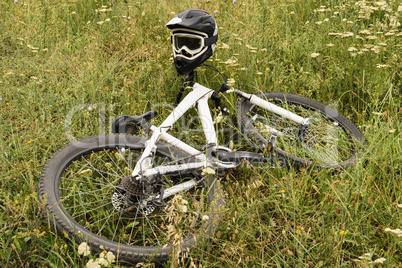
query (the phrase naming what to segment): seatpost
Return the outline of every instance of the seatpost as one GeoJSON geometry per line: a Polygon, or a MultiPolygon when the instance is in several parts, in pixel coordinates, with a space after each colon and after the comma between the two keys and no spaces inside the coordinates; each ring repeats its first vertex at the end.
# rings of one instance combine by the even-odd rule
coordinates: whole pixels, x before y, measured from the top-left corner
{"type": "Polygon", "coordinates": [[[184,86],[180,88],[175,101],[174,106],[175,108],[178,105],[181,100],[184,90],[188,83],[191,86],[193,86],[194,82],[195,73],[196,72],[192,71],[190,73],[186,75],[185,79],[181,79],[181,81],[183,85],[184,86]]]}
{"type": "Polygon", "coordinates": [[[186,75],[185,82],[188,82],[193,83],[195,75],[194,69],[193,71],[192,71],[188,74],[186,75]]]}

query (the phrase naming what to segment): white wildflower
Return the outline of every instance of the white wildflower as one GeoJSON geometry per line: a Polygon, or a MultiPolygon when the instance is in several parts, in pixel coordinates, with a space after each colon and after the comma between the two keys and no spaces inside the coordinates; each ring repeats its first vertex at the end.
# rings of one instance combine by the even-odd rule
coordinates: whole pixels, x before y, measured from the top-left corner
{"type": "Polygon", "coordinates": [[[366,38],[370,40],[374,40],[378,38],[375,36],[367,36],[366,38]]]}
{"type": "Polygon", "coordinates": [[[375,115],[382,115],[384,113],[378,112],[371,112],[375,115]]]}
{"type": "Polygon", "coordinates": [[[393,133],[397,130],[395,129],[391,129],[390,128],[389,133],[393,133]]]}
{"type": "Polygon", "coordinates": [[[78,254],[85,256],[89,255],[90,253],[90,248],[86,242],[82,242],[78,247],[78,254]]]}
{"type": "Polygon", "coordinates": [[[333,47],[335,45],[331,43],[329,43],[328,45],[327,43],[327,47],[333,47]]]}
{"type": "Polygon", "coordinates": [[[399,208],[402,208],[402,204],[397,204],[398,209],[399,208]]]}
{"type": "Polygon", "coordinates": [[[247,45],[245,46],[251,50],[256,50],[258,48],[255,48],[249,45],[247,45]]]}
{"type": "Polygon", "coordinates": [[[110,21],[110,18],[108,18],[104,21],[106,22],[110,21]]]}
{"type": "Polygon", "coordinates": [[[205,221],[209,220],[209,216],[207,215],[203,215],[202,218],[203,221],[205,221]]]}
{"type": "Polygon", "coordinates": [[[329,21],[329,18],[327,18],[322,21],[326,22],[329,21]]]}
{"type": "Polygon", "coordinates": [[[369,260],[370,258],[370,253],[367,253],[363,254],[363,255],[358,258],[364,260],[369,260]]]}
{"type": "Polygon", "coordinates": [[[188,210],[186,205],[178,205],[179,211],[183,213],[187,213],[187,209],[188,210]]]}
{"type": "Polygon", "coordinates": [[[257,75],[262,75],[264,73],[257,71],[259,72],[256,72],[257,75]]]}
{"type": "Polygon", "coordinates": [[[310,56],[313,58],[317,57],[321,55],[320,53],[312,53],[310,56]]]}
{"type": "Polygon", "coordinates": [[[105,266],[106,268],[109,264],[107,260],[105,258],[101,257],[100,257],[98,261],[99,264],[105,266]]]}
{"type": "Polygon", "coordinates": [[[226,64],[232,64],[236,63],[236,60],[232,59],[228,59],[228,60],[223,63],[226,64]]]}
{"type": "Polygon", "coordinates": [[[116,257],[114,256],[113,252],[109,251],[109,252],[105,254],[106,251],[103,251],[99,256],[99,261],[98,259],[99,264],[104,266],[106,267],[113,263],[116,257]]]}
{"type": "Polygon", "coordinates": [[[402,12],[402,5],[401,3],[398,7],[397,13],[398,12],[402,12]]]}
{"type": "Polygon", "coordinates": [[[360,55],[365,54],[363,53],[369,52],[369,49],[364,48],[362,49],[357,53],[360,55]]]}
{"type": "Polygon", "coordinates": [[[201,175],[204,176],[208,174],[214,175],[215,174],[215,170],[209,167],[205,167],[207,168],[203,169],[201,175]]]}
{"type": "Polygon", "coordinates": [[[397,235],[398,237],[402,237],[402,230],[400,229],[395,229],[385,228],[384,231],[386,232],[390,232],[397,235]]]}
{"type": "Polygon", "coordinates": [[[345,32],[342,34],[342,37],[346,38],[344,37],[349,37],[354,36],[354,33],[350,32],[345,32]]]}
{"type": "Polygon", "coordinates": [[[375,5],[381,6],[385,6],[388,4],[384,1],[377,1],[379,2],[374,2],[375,5]]]}
{"type": "Polygon", "coordinates": [[[373,50],[373,53],[378,54],[380,52],[380,48],[377,46],[373,46],[371,49],[372,52],[373,50]]]}
{"type": "Polygon", "coordinates": [[[101,25],[105,22],[103,21],[102,21],[95,22],[99,25],[101,25]]]}
{"type": "Polygon", "coordinates": [[[377,64],[377,68],[386,68],[390,66],[387,65],[377,64]]]}
{"type": "Polygon", "coordinates": [[[169,234],[172,234],[176,232],[176,230],[174,226],[172,225],[168,225],[167,228],[169,234]]]}
{"type": "Polygon", "coordinates": [[[27,47],[33,50],[38,50],[39,48],[34,47],[30,45],[26,45],[29,46],[27,47]]]}
{"type": "Polygon", "coordinates": [[[393,32],[387,32],[389,33],[385,33],[384,36],[391,36],[396,34],[393,32]]]}
{"type": "Polygon", "coordinates": [[[315,24],[320,25],[322,24],[322,21],[319,21],[315,22],[315,24]]]}
{"type": "Polygon", "coordinates": [[[221,42],[219,47],[223,49],[229,49],[230,48],[227,44],[223,43],[222,44],[221,42]]]}
{"type": "Polygon", "coordinates": [[[350,47],[349,46],[348,51],[353,52],[351,51],[356,51],[358,50],[354,47],[350,47]]]}
{"type": "Polygon", "coordinates": [[[91,260],[88,261],[86,265],[87,268],[101,268],[101,267],[98,262],[99,261],[95,261],[91,259],[91,260]]]}
{"type": "Polygon", "coordinates": [[[229,78],[227,81],[227,85],[230,87],[233,87],[235,83],[235,80],[233,78],[229,78]]]}
{"type": "Polygon", "coordinates": [[[109,251],[108,253],[107,251],[106,258],[109,264],[113,263],[115,259],[115,254],[114,256],[113,252],[109,251]]]}
{"type": "Polygon", "coordinates": [[[396,16],[390,16],[390,21],[389,26],[395,28],[400,26],[401,24],[396,16]]]}
{"type": "Polygon", "coordinates": [[[379,46],[384,46],[384,47],[388,45],[385,43],[378,43],[379,46]]]}
{"type": "Polygon", "coordinates": [[[111,8],[107,9],[108,8],[104,8],[97,11],[102,12],[112,11],[112,9],[111,8]]]}
{"type": "Polygon", "coordinates": [[[369,35],[372,33],[368,30],[363,30],[358,33],[363,34],[369,35]]]}
{"type": "Polygon", "coordinates": [[[329,36],[341,36],[344,34],[340,33],[328,33],[329,36]]]}
{"type": "Polygon", "coordinates": [[[369,264],[373,264],[382,263],[386,261],[386,259],[384,258],[381,258],[377,259],[375,261],[369,262],[369,264]]]}
{"type": "Polygon", "coordinates": [[[216,124],[222,122],[223,118],[222,112],[219,112],[218,116],[214,119],[213,123],[216,124]]]}
{"type": "Polygon", "coordinates": [[[342,19],[343,22],[347,21],[346,17],[345,19],[342,19]]]}

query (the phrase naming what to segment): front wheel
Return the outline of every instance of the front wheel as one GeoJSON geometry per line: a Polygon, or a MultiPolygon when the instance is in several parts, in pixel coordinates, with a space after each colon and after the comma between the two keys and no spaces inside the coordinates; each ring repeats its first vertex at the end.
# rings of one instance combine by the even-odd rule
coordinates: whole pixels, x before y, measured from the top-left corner
{"type": "Polygon", "coordinates": [[[246,100],[239,102],[239,115],[241,122],[243,131],[249,143],[258,148],[266,148],[272,133],[276,131],[277,133],[276,145],[274,149],[277,157],[289,164],[297,167],[304,166],[316,166],[330,168],[345,168],[354,165],[358,160],[363,150],[366,141],[362,134],[357,127],[342,115],[333,109],[312,100],[296,95],[278,92],[269,92],[256,95],[257,96],[291,112],[309,120],[308,126],[304,128],[295,122],[275,114],[253,104],[246,100]]]}
{"type": "MultiPolygon", "coordinates": [[[[212,233],[217,226],[217,220],[223,211],[224,196],[218,181],[207,179],[195,174],[161,176],[158,180],[159,185],[155,187],[156,192],[149,191],[144,195],[142,189],[131,189],[130,193],[121,183],[130,175],[144,148],[144,140],[136,136],[124,134],[108,134],[88,138],[71,143],[55,154],[45,166],[39,181],[39,198],[45,205],[51,222],[64,237],[77,243],[85,242],[90,245],[92,253],[98,253],[104,250],[113,252],[118,262],[136,263],[149,260],[159,262],[167,261],[173,255],[177,256],[199,242],[204,237],[212,233]],[[163,201],[164,205],[153,201],[158,195],[162,187],[165,193],[163,201]],[[183,190],[177,189],[192,181],[196,182],[194,188],[183,190]]],[[[159,165],[178,163],[187,157],[182,151],[159,144],[152,163],[159,165]]]]}

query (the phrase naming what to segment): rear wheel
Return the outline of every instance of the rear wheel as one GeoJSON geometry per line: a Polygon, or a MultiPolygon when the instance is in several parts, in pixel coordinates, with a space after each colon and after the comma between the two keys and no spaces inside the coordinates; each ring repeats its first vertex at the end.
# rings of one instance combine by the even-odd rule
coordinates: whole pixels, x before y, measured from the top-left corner
{"type": "MultiPolygon", "coordinates": [[[[148,260],[162,262],[168,260],[172,253],[178,254],[186,250],[212,233],[216,226],[225,200],[219,183],[213,179],[209,180],[195,174],[161,176],[154,190],[133,189],[129,193],[122,184],[131,173],[144,148],[142,138],[125,134],[109,134],[111,135],[96,136],[77,141],[63,148],[52,157],[44,168],[39,183],[39,196],[42,201],[46,201],[46,210],[59,231],[77,243],[86,242],[94,253],[105,250],[113,252],[119,262],[135,263],[148,260]],[[155,201],[162,187],[166,194],[190,181],[197,181],[196,186],[186,191],[176,190],[174,194],[163,199],[164,206],[155,201]]],[[[154,159],[154,164],[159,165],[177,163],[184,160],[186,156],[178,150],[159,144],[154,159]]]]}
{"type": "Polygon", "coordinates": [[[312,165],[329,168],[345,168],[355,164],[358,160],[366,142],[362,134],[356,126],[343,116],[336,111],[322,104],[306,98],[296,95],[278,92],[269,92],[256,95],[276,105],[294,113],[304,118],[309,118],[308,126],[304,130],[299,124],[275,114],[253,104],[246,100],[239,103],[239,115],[241,119],[242,127],[244,133],[248,141],[254,146],[263,150],[267,145],[272,133],[276,130],[278,134],[274,150],[278,158],[283,161],[294,166],[308,166],[312,165]]]}

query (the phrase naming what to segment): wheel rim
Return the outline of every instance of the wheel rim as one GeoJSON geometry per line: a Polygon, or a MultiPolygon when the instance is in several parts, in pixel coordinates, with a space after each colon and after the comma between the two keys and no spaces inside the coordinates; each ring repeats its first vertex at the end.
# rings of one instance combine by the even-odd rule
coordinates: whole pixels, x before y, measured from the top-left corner
{"type": "MultiPolygon", "coordinates": [[[[192,231],[199,229],[209,221],[208,207],[209,203],[208,196],[208,189],[202,188],[196,188],[184,193],[178,194],[164,201],[168,205],[163,209],[159,209],[146,204],[146,197],[134,197],[118,190],[122,178],[130,174],[142,150],[137,148],[127,148],[123,151],[112,148],[101,148],[95,151],[88,151],[80,154],[64,167],[57,186],[59,195],[57,199],[61,201],[62,208],[70,219],[94,236],[99,236],[103,238],[120,244],[150,248],[155,247],[155,251],[169,248],[169,244],[174,241],[181,241],[186,237],[190,240],[192,231]]],[[[189,179],[189,177],[171,176],[161,179],[165,188],[189,179]]],[[[158,165],[166,162],[167,156],[162,154],[156,157],[155,161],[158,165]]]]}
{"type": "Polygon", "coordinates": [[[257,144],[261,141],[266,144],[270,137],[273,128],[279,131],[276,146],[279,150],[289,156],[294,156],[308,164],[314,163],[322,165],[332,165],[336,166],[340,164],[353,161],[356,157],[356,152],[359,150],[357,142],[348,130],[334,118],[326,116],[318,109],[289,100],[285,101],[278,98],[268,100],[279,106],[295,113],[305,118],[310,118],[308,128],[304,133],[304,137],[299,139],[300,128],[299,124],[264,110],[256,106],[250,104],[246,109],[247,113],[248,127],[252,129],[249,133],[252,141],[257,144]]]}

